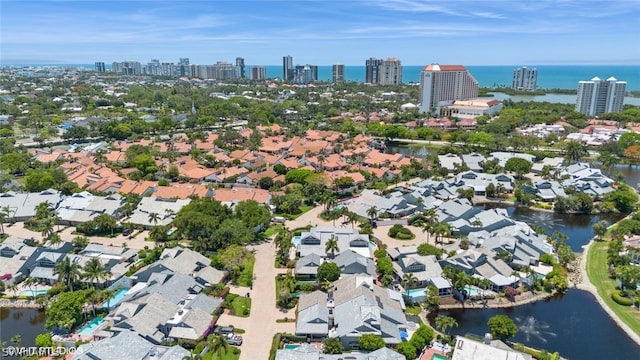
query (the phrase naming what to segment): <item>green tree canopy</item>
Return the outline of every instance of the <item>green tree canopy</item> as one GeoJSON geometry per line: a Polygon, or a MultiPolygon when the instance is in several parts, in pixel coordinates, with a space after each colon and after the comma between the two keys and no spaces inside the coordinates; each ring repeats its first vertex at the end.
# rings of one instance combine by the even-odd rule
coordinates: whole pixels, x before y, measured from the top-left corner
{"type": "Polygon", "coordinates": [[[385,343],[383,339],[380,335],[374,334],[364,334],[358,338],[358,343],[361,349],[367,351],[374,351],[383,347],[385,347],[385,343]]]}
{"type": "Polygon", "coordinates": [[[339,266],[332,262],[325,261],[318,267],[317,272],[317,278],[319,283],[326,281],[332,282],[336,280],[340,277],[341,272],[339,266]]]}
{"type": "Polygon", "coordinates": [[[506,340],[516,335],[518,331],[518,329],[516,325],[512,319],[505,315],[498,315],[491,317],[488,321],[488,325],[491,335],[502,340],[506,340]]]}

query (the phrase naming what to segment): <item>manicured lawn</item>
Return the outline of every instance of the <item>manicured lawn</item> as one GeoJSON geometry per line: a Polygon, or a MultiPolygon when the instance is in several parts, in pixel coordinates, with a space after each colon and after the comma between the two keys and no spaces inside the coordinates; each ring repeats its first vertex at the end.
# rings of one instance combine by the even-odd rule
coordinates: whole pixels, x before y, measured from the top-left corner
{"type": "Polygon", "coordinates": [[[203,360],[238,360],[240,357],[240,349],[237,348],[232,346],[229,346],[228,352],[224,352],[223,351],[221,359],[218,354],[218,353],[207,352],[203,358],[203,360]]]}
{"type": "Polygon", "coordinates": [[[406,314],[417,316],[420,314],[422,309],[420,309],[422,308],[418,305],[414,306],[407,306],[406,310],[406,314]]]}
{"type": "Polygon", "coordinates": [[[251,299],[246,297],[238,296],[240,297],[235,298],[232,303],[231,305],[234,311],[233,315],[241,317],[248,317],[250,313],[251,305],[251,299]]]}
{"type": "Polygon", "coordinates": [[[284,229],[284,225],[280,224],[276,224],[271,226],[264,232],[264,237],[269,238],[277,233],[282,229],[284,229]]]}
{"type": "Polygon", "coordinates": [[[253,279],[253,271],[255,263],[255,256],[252,255],[248,262],[245,265],[244,269],[240,275],[238,279],[238,285],[241,286],[247,287],[251,286],[253,279]]]}
{"type": "Polygon", "coordinates": [[[276,213],[275,216],[283,217],[288,220],[294,220],[296,219],[305,213],[313,209],[315,207],[313,206],[300,206],[300,213],[296,214],[294,214],[276,213]]]}
{"type": "Polygon", "coordinates": [[[607,254],[608,242],[593,242],[589,250],[587,257],[587,272],[590,280],[596,287],[599,294],[609,308],[613,310],[619,318],[631,328],[635,333],[640,334],[640,312],[632,306],[623,306],[614,302],[611,297],[611,293],[617,288],[614,280],[609,278],[607,260],[607,254]]]}

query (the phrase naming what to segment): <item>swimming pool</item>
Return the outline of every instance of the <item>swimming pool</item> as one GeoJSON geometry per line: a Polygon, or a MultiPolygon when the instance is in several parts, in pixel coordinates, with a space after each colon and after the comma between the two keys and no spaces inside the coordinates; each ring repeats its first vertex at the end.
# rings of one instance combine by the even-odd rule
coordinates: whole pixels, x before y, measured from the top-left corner
{"type": "Polygon", "coordinates": [[[300,244],[301,238],[301,236],[294,236],[293,238],[293,242],[296,246],[300,244]]]}
{"type": "Polygon", "coordinates": [[[292,350],[296,349],[301,346],[298,344],[285,344],[284,346],[284,350],[292,350]]]}
{"type": "Polygon", "coordinates": [[[412,289],[408,290],[404,290],[403,294],[412,298],[420,297],[422,296],[426,296],[426,292],[425,289],[412,289]]]}
{"type": "Polygon", "coordinates": [[[94,331],[104,322],[104,318],[97,317],[93,319],[79,330],[77,334],[84,336],[89,336],[93,335],[94,331]]]}
{"type": "Polygon", "coordinates": [[[22,290],[19,294],[19,296],[26,296],[33,297],[41,295],[46,295],[48,291],[49,290],[43,289],[39,290],[22,290]]]}
{"type": "Polygon", "coordinates": [[[106,308],[109,307],[109,311],[115,307],[122,301],[129,289],[125,288],[121,288],[123,289],[118,290],[113,297],[111,297],[109,301],[106,301],[102,303],[102,308],[106,308]]]}
{"type": "Polygon", "coordinates": [[[431,360],[446,360],[449,359],[445,356],[443,356],[439,354],[433,354],[431,358],[431,360]]]}

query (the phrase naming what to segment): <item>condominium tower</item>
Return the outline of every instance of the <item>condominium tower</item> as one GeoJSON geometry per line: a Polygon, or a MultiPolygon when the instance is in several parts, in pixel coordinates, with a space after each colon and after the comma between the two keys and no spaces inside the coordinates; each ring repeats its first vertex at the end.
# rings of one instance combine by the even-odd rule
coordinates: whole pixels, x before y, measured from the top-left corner
{"type": "Polygon", "coordinates": [[[292,81],[294,77],[293,59],[292,56],[288,55],[283,57],[283,81],[292,81]]]}
{"type": "Polygon", "coordinates": [[[103,62],[95,62],[95,69],[97,73],[104,73],[106,70],[105,63],[103,62]]]}
{"type": "Polygon", "coordinates": [[[264,80],[266,77],[266,68],[263,66],[252,66],[250,72],[250,79],[253,80],[264,80]]]}
{"type": "Polygon", "coordinates": [[[432,64],[427,66],[422,70],[420,78],[420,111],[427,113],[439,113],[441,107],[452,104],[456,100],[465,100],[477,98],[479,85],[475,78],[470,74],[464,66],[460,65],[444,65],[432,64]]]}
{"type": "Polygon", "coordinates": [[[332,68],[332,72],[333,76],[332,77],[334,83],[337,82],[343,82],[344,80],[344,72],[345,68],[344,64],[334,64],[332,68]]]}
{"type": "Polygon", "coordinates": [[[620,112],[623,108],[624,97],[627,83],[623,81],[618,81],[612,76],[605,81],[595,77],[589,81],[580,81],[579,84],[575,110],[588,116],[593,117],[603,113],[614,112],[620,112]]]}
{"type": "Polygon", "coordinates": [[[512,88],[516,90],[521,90],[532,91],[536,90],[537,84],[537,75],[538,73],[536,68],[528,68],[525,66],[514,70],[513,77],[512,88]]]}
{"type": "Polygon", "coordinates": [[[244,58],[240,57],[236,57],[236,64],[235,68],[236,72],[236,78],[241,79],[245,79],[246,76],[245,71],[245,62],[244,58]]]}
{"type": "Polygon", "coordinates": [[[379,75],[380,67],[383,61],[382,59],[370,58],[366,61],[366,72],[365,81],[366,83],[375,84],[379,83],[379,75]]]}
{"type": "Polygon", "coordinates": [[[379,73],[379,84],[384,85],[398,85],[402,84],[402,68],[401,61],[397,59],[393,58],[389,58],[381,62],[379,73]]]}

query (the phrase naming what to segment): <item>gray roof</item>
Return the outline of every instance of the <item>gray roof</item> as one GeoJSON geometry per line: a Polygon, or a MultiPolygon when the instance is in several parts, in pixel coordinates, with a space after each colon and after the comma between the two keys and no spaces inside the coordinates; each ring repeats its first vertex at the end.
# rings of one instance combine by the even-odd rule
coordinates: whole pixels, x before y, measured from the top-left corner
{"type": "Polygon", "coordinates": [[[167,347],[155,345],[132,331],[125,331],[116,336],[93,342],[81,345],[73,356],[72,360],[119,360],[123,359],[134,360],[140,360],[149,359],[154,353],[158,360],[180,360],[190,352],[179,346],[167,347]]]}
{"type": "Polygon", "coordinates": [[[56,207],[64,197],[58,190],[49,189],[36,193],[19,193],[12,191],[4,193],[0,193],[0,208],[7,206],[10,208],[11,212],[9,215],[10,218],[16,218],[19,222],[35,216],[36,211],[35,210],[40,203],[47,202],[51,204],[51,209],[55,209],[56,207]]]}
{"type": "Polygon", "coordinates": [[[391,349],[384,347],[375,351],[367,353],[357,352],[352,352],[334,355],[324,354],[315,346],[306,344],[301,344],[298,348],[289,350],[278,350],[275,359],[278,360],[339,360],[343,359],[354,360],[406,360],[405,356],[398,353],[391,349]]]}
{"type": "Polygon", "coordinates": [[[514,360],[528,360],[532,359],[532,356],[527,354],[518,352],[508,348],[506,349],[470,339],[465,337],[457,336],[452,360],[493,360],[497,359],[514,360]]]}
{"type": "Polygon", "coordinates": [[[342,274],[364,274],[372,276],[376,276],[376,270],[374,261],[370,258],[365,257],[351,250],[347,250],[342,252],[336,256],[333,262],[337,264],[340,269],[342,274]]]}
{"type": "Polygon", "coordinates": [[[295,271],[296,275],[311,275],[316,276],[318,267],[322,264],[323,260],[320,255],[315,253],[311,253],[298,259],[296,263],[295,271]]]}
{"type": "Polygon", "coordinates": [[[301,239],[300,244],[296,247],[301,257],[314,253],[322,257],[327,257],[325,249],[326,241],[333,236],[337,240],[339,251],[343,251],[350,249],[364,256],[371,257],[372,255],[370,244],[369,236],[365,234],[361,234],[356,230],[349,227],[339,227],[317,226],[308,231],[301,234],[301,239]]]}

